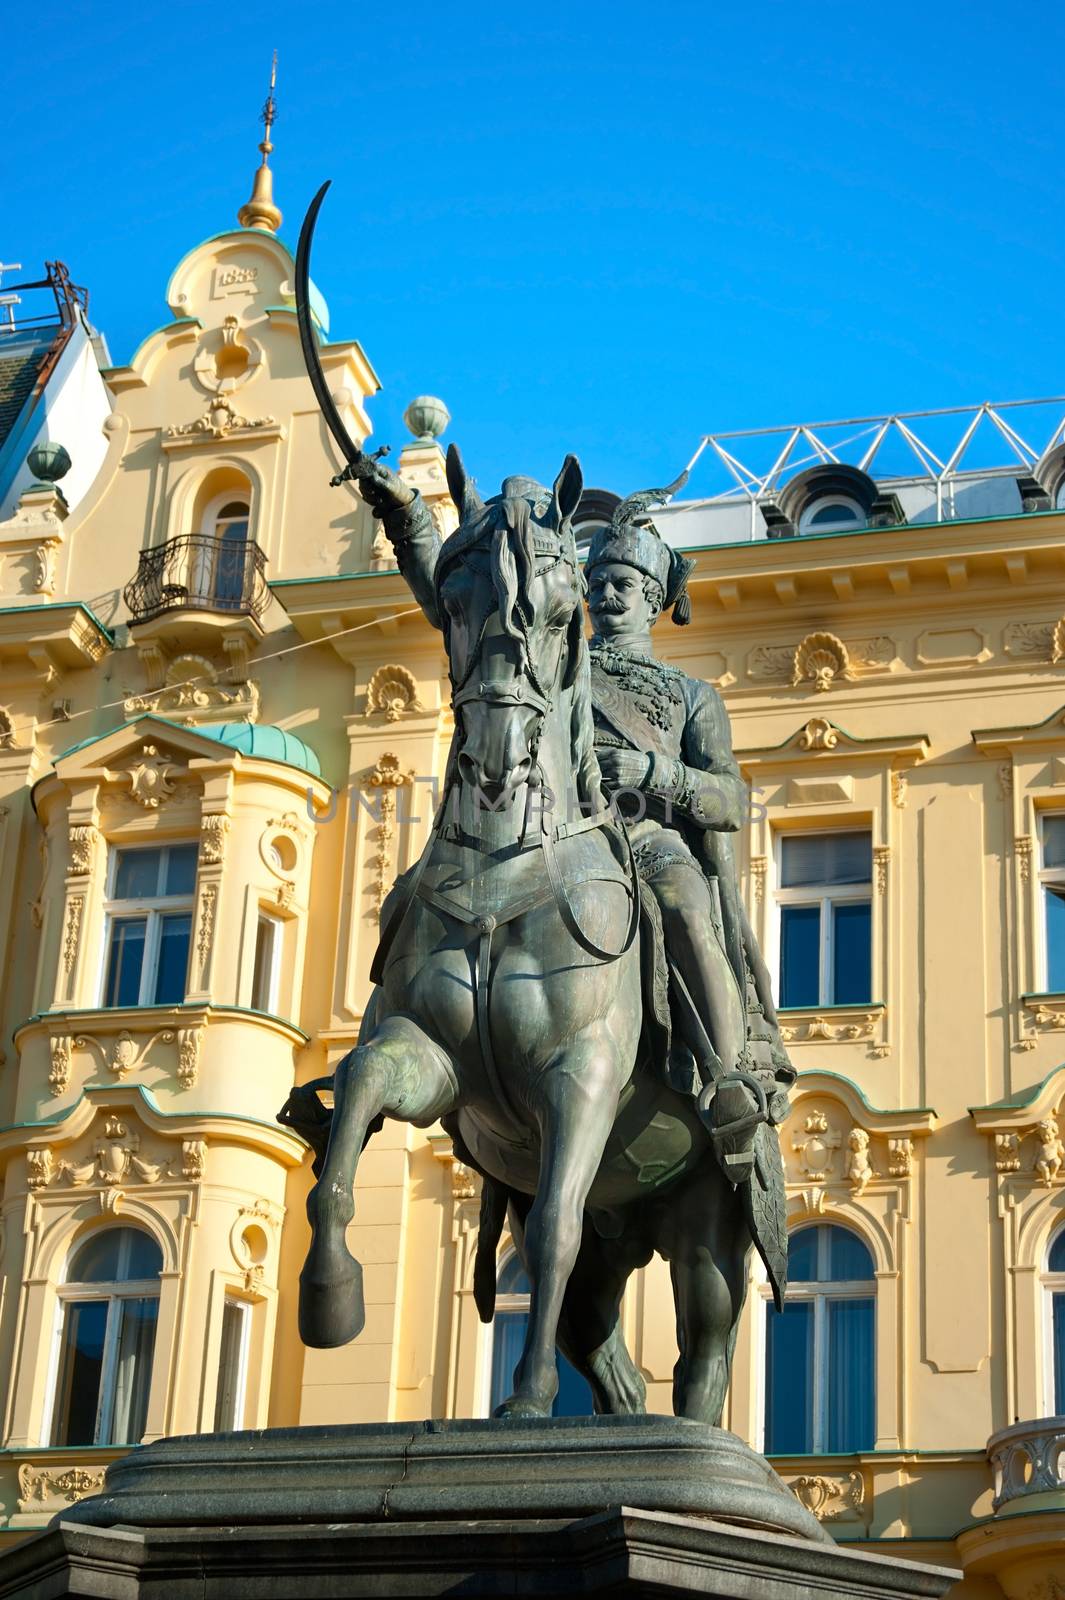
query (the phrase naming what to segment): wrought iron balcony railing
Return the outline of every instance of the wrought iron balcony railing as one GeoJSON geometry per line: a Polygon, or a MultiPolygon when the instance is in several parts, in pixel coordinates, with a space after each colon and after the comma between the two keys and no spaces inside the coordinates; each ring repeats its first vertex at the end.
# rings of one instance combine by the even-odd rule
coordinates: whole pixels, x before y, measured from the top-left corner
{"type": "Polygon", "coordinates": [[[133,624],[145,622],[167,612],[189,610],[228,614],[247,614],[260,621],[270,596],[265,577],[266,555],[256,543],[245,539],[212,537],[198,534],[177,537],[157,548],[141,552],[137,573],[122,593],[133,624]]]}

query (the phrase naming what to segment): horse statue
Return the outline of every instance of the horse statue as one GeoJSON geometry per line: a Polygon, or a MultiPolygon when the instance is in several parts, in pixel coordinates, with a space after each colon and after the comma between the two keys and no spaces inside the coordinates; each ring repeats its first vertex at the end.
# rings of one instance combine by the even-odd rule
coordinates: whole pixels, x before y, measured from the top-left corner
{"type": "MultiPolygon", "coordinates": [[[[645,1387],[621,1339],[618,1308],[628,1276],[657,1251],[670,1262],[680,1347],[673,1392],[676,1414],[718,1422],[753,1235],[696,1106],[668,1088],[648,1062],[657,1036],[643,1015],[638,884],[620,815],[603,801],[593,740],[581,570],[570,520],[583,488],[578,462],[570,455],[550,492],[528,479],[508,478],[501,495],[484,504],[451,447],[447,476],[463,520],[436,560],[430,616],[445,632],[456,724],[440,807],[426,850],[385,901],[373,996],[356,1047],[337,1067],[328,1119],[311,1085],[293,1095],[285,1120],[314,1136],[319,1177],[307,1203],[313,1238],[300,1279],[300,1332],[306,1344],[329,1348],[354,1339],[364,1322],[360,1269],[345,1245],[358,1157],[377,1120],[388,1115],[425,1128],[442,1120],[460,1156],[485,1178],[475,1291],[480,1315],[491,1319],[495,1287],[494,1253],[506,1215],[532,1286],[528,1330],[512,1391],[496,1415],[548,1416],[557,1390],[556,1343],[589,1383],[599,1412],[642,1411],[645,1387]]],[[[377,466],[376,479],[400,481],[377,466]]]]}
{"type": "MultiPolygon", "coordinates": [[[[331,1112],[318,1098],[328,1079],[296,1088],[278,1117],[312,1143],[316,1182],[307,1201],[312,1240],[300,1278],[299,1327],[305,1344],[329,1349],[355,1339],[365,1322],[361,1270],[345,1243],[359,1153],[386,1116],[426,1128],[442,1121],[457,1153],[483,1180],[474,1290],[481,1319],[494,1315],[496,1249],[506,1219],[532,1286],[525,1344],[499,1417],[547,1417],[558,1389],[556,1345],[590,1384],[597,1412],[642,1412],[646,1388],[622,1340],[618,1309],[628,1277],[657,1252],[670,1263],[680,1345],[672,1395],[676,1414],[717,1425],[721,1416],[752,1242],[764,1256],[778,1304],[783,1291],[783,1186],[778,1142],[760,1082],[743,1072],[718,1073],[698,1101],[674,1091],[660,1066],[670,1038],[666,964],[619,809],[605,798],[594,742],[583,580],[571,520],[583,490],[579,463],[568,455],[551,490],[525,477],[506,478],[501,494],[484,502],[452,445],[446,471],[460,526],[410,582],[429,621],[444,633],[456,723],[439,807],[426,849],[385,901],[369,1002],[356,1046],[335,1069],[331,1112]]],[[[418,518],[428,527],[426,506],[398,476],[351,443],[321,369],[308,306],[310,237],[327,184],[311,203],[296,255],[297,310],[308,375],[348,464],[333,482],[354,479],[399,551],[418,518]]]]}

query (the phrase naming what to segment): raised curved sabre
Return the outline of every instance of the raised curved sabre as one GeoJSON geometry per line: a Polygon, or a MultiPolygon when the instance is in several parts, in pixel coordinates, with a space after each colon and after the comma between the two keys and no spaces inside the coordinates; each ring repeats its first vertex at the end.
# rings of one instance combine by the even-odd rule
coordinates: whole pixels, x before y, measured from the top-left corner
{"type": "MultiPolygon", "coordinates": [[[[331,180],[326,180],[311,202],[301,228],[297,249],[295,273],[296,308],[301,345],[308,377],[326,423],[349,467],[354,468],[371,459],[352,441],[331,394],[321,363],[309,303],[309,269],[311,242],[318,214],[331,180]]],[[[351,471],[331,480],[335,485],[356,474],[351,471]]]]}

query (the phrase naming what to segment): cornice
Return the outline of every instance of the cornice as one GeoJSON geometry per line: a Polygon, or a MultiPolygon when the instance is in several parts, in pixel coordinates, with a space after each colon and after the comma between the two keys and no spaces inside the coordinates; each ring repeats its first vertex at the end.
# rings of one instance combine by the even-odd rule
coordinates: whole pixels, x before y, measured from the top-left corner
{"type": "Polygon", "coordinates": [[[923,1107],[888,1110],[872,1106],[860,1086],[846,1076],[820,1069],[799,1073],[791,1092],[794,1107],[803,1099],[820,1095],[831,1097],[841,1102],[854,1119],[873,1133],[905,1134],[911,1137],[928,1137],[934,1132],[938,1116],[933,1108],[923,1107]]]}
{"type": "Polygon", "coordinates": [[[825,717],[808,717],[802,725],[777,745],[736,750],[736,759],[745,766],[786,766],[793,763],[808,765],[813,754],[819,765],[843,761],[849,766],[860,760],[882,764],[887,757],[893,765],[914,764],[925,759],[932,745],[927,734],[879,735],[863,738],[853,736],[825,717]]]}
{"type": "Polygon", "coordinates": [[[971,737],[974,744],[984,753],[995,754],[1025,746],[1040,747],[1052,744],[1059,746],[1065,736],[1065,704],[1038,723],[997,728],[972,730],[971,737]]]}

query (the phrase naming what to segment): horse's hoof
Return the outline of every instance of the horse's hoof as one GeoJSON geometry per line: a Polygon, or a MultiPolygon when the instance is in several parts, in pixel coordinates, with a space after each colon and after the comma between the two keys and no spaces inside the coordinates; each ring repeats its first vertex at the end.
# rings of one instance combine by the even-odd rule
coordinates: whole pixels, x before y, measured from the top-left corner
{"type": "Polygon", "coordinates": [[[493,1413],[493,1418],[501,1420],[516,1419],[542,1418],[551,1416],[551,1402],[543,1403],[513,1396],[499,1405],[493,1413]]]}
{"type": "Polygon", "coordinates": [[[365,1313],[361,1265],[353,1260],[347,1273],[330,1281],[323,1281],[303,1273],[300,1278],[298,1323],[301,1340],[305,1346],[325,1349],[338,1347],[353,1341],[362,1330],[365,1322],[365,1313]]]}

